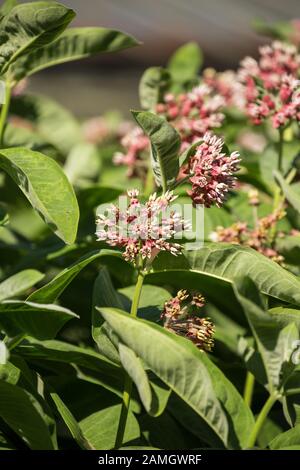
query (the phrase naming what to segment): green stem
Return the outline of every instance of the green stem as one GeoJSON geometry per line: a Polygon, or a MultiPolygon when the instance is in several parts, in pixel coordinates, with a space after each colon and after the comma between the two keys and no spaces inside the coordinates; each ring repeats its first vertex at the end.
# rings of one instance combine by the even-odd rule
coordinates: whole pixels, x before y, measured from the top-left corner
{"type": "Polygon", "coordinates": [[[248,371],[246,377],[245,385],[244,390],[244,400],[246,404],[250,407],[251,407],[253,394],[255,382],[255,378],[253,374],[252,373],[248,371]]]}
{"type": "Polygon", "coordinates": [[[279,138],[278,155],[278,171],[281,172],[282,172],[282,163],[283,151],[284,135],[284,131],[281,129],[279,129],[279,138]]]}
{"type": "Polygon", "coordinates": [[[3,138],[4,130],[7,118],[9,108],[10,104],[11,92],[11,88],[10,84],[6,81],[5,88],[5,102],[2,106],[0,116],[0,144],[2,147],[3,143],[3,138]]]}
{"type": "Polygon", "coordinates": [[[258,416],[249,438],[248,447],[249,448],[250,448],[254,447],[258,435],[271,409],[279,397],[278,394],[273,393],[275,394],[271,394],[265,403],[258,416]]]}
{"type": "MultiPolygon", "coordinates": [[[[118,429],[115,444],[115,450],[122,446],[126,425],[128,414],[131,397],[132,387],[132,380],[126,372],[124,386],[122,407],[120,416],[118,429]]],[[[130,314],[132,317],[136,317],[142,289],[144,277],[144,273],[140,270],[138,277],[133,298],[132,303],[130,314]]]]}
{"type": "Polygon", "coordinates": [[[16,347],[25,339],[27,335],[25,334],[20,334],[16,336],[7,341],[7,347],[9,351],[11,351],[16,347]]]}

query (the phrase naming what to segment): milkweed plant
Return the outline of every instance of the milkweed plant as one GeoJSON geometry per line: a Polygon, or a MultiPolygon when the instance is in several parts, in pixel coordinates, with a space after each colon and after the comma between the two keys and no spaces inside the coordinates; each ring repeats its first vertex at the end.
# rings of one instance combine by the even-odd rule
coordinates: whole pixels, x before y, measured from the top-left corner
{"type": "Polygon", "coordinates": [[[132,120],[124,120],[118,110],[80,121],[59,103],[46,96],[27,92],[31,75],[58,64],[142,45],[133,36],[104,27],[71,27],[75,12],[60,3],[43,1],[21,4],[7,0],[2,4],[0,14],[0,76],[1,83],[0,148],[0,449],[41,450],[76,449],[300,449],[300,175],[300,46],[299,21],[277,25],[257,23],[256,29],[271,37],[253,56],[242,60],[234,72],[202,68],[202,52],[195,42],[186,43],[174,52],[165,67],[151,67],[142,74],[139,87],[140,109],[132,110],[132,120]]]}

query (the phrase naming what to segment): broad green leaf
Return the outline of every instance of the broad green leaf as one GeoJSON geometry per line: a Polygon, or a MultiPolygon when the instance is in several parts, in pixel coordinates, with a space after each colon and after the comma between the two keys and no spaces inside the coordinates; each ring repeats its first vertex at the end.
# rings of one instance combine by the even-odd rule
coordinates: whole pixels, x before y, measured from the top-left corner
{"type": "MultiPolygon", "coordinates": [[[[85,437],[85,438],[89,440],[95,449],[100,450],[108,450],[114,448],[115,440],[117,433],[118,425],[121,409],[121,405],[115,405],[92,414],[80,422],[80,426],[85,437]]],[[[138,423],[132,412],[129,411],[123,442],[125,443],[133,440],[139,438],[140,432],[138,423]]]]}
{"type": "MultiPolygon", "coordinates": [[[[79,367],[96,373],[94,382],[121,397],[123,388],[123,374],[121,369],[103,356],[92,349],[82,348],[71,344],[56,340],[44,341],[38,341],[31,338],[27,338],[27,344],[19,346],[18,349],[21,353],[23,357],[41,360],[46,364],[57,363],[70,364],[74,364],[79,367]]],[[[86,380],[88,374],[83,372],[81,377],[86,380]]]]}
{"type": "Polygon", "coordinates": [[[19,125],[15,123],[8,122],[5,127],[4,131],[3,140],[3,148],[18,147],[26,147],[32,150],[39,151],[43,153],[44,150],[47,155],[54,149],[33,129],[30,129],[19,125]]]}
{"type": "Polygon", "coordinates": [[[292,184],[292,186],[287,183],[281,174],[277,171],[274,172],[275,176],[275,177],[279,184],[286,199],[297,212],[300,213],[300,196],[299,192],[296,192],[292,184]]]}
{"type": "Polygon", "coordinates": [[[193,42],[189,42],[178,48],[175,52],[171,57],[168,64],[168,69],[171,75],[173,80],[180,83],[185,83],[196,78],[203,61],[202,52],[197,43],[193,42]]]}
{"type": "Polygon", "coordinates": [[[294,235],[285,235],[283,238],[277,237],[276,241],[276,248],[279,252],[284,258],[285,262],[289,264],[299,266],[300,264],[300,236],[298,235],[292,236],[294,235]]]}
{"type": "Polygon", "coordinates": [[[234,312],[237,318],[241,318],[240,311],[232,290],[233,279],[242,273],[246,276],[251,277],[261,292],[270,296],[293,304],[300,305],[300,283],[297,277],[253,249],[226,243],[206,243],[202,248],[192,251],[185,251],[183,255],[177,257],[171,256],[160,256],[154,263],[156,273],[149,274],[146,278],[147,282],[169,284],[184,288],[197,289],[205,295],[223,311],[234,312]]]}
{"type": "Polygon", "coordinates": [[[161,102],[164,94],[167,90],[169,85],[170,79],[170,75],[167,70],[161,67],[149,67],[144,73],[141,79],[139,86],[139,91],[140,103],[143,109],[155,112],[157,103],[161,102]]]}
{"type": "Polygon", "coordinates": [[[144,369],[141,361],[134,351],[121,342],[119,342],[118,347],[121,362],[124,368],[135,384],[138,390],[139,395],[142,402],[147,412],[155,415],[155,410],[153,414],[151,409],[152,399],[152,394],[150,385],[147,374],[144,369]]]}
{"type": "Polygon", "coordinates": [[[93,450],[94,448],[88,441],[84,436],[78,422],[77,422],[75,418],[71,412],[56,392],[52,391],[51,390],[50,395],[55,405],[57,410],[68,428],[72,436],[81,448],[84,449],[93,450]]]}
{"type": "Polygon", "coordinates": [[[67,62],[82,59],[100,53],[114,52],[138,45],[138,41],[133,37],[119,31],[100,27],[83,27],[79,28],[70,28],[63,32],[58,39],[28,54],[17,61],[12,68],[12,73],[15,79],[19,80],[25,76],[29,76],[48,67],[67,62]]]}
{"type": "Polygon", "coordinates": [[[99,175],[101,167],[101,158],[100,153],[98,149],[95,145],[88,143],[79,143],[73,147],[71,151],[66,160],[64,171],[68,178],[71,184],[79,186],[90,183],[99,179],[99,175]]]}
{"type": "Polygon", "coordinates": [[[136,121],[150,139],[151,145],[151,156],[152,166],[155,178],[156,184],[162,187],[164,191],[172,188],[172,187],[176,181],[179,169],[179,152],[181,143],[179,134],[177,132],[164,118],[149,112],[139,111],[131,111],[136,121]]]}
{"type": "Polygon", "coordinates": [[[59,150],[63,155],[67,155],[75,145],[83,141],[83,137],[81,128],[78,122],[71,113],[60,104],[53,100],[42,95],[27,95],[14,98],[11,103],[10,110],[12,114],[30,121],[41,138],[49,143],[59,150]]]}
{"type": "Polygon", "coordinates": [[[81,271],[85,267],[92,262],[99,258],[107,256],[115,257],[119,258],[123,255],[116,251],[103,249],[105,250],[95,251],[84,256],[70,266],[66,268],[62,271],[56,276],[48,283],[42,287],[31,294],[27,299],[34,302],[45,303],[51,303],[55,301],[72,281],[81,271]]]}
{"type": "Polygon", "coordinates": [[[0,324],[4,331],[11,337],[21,334],[26,334],[42,340],[54,338],[58,332],[66,322],[74,318],[78,318],[76,314],[65,308],[54,304],[41,304],[25,301],[4,300],[0,305],[0,324]]]}
{"type": "Polygon", "coordinates": [[[291,355],[295,348],[294,344],[299,338],[299,333],[294,323],[289,324],[283,328],[281,324],[276,321],[276,317],[265,311],[263,301],[257,288],[253,281],[248,277],[240,277],[235,279],[235,292],[247,318],[254,337],[264,365],[268,380],[268,386],[270,394],[274,390],[280,390],[283,384],[291,373],[294,367],[291,361],[291,355]]]}
{"type": "MultiPolygon", "coordinates": [[[[160,320],[160,316],[162,311],[164,307],[165,302],[170,299],[171,295],[167,290],[157,286],[143,285],[140,297],[138,312],[138,317],[146,319],[155,322],[160,320]]],[[[117,290],[121,298],[123,306],[121,306],[110,304],[102,305],[104,306],[122,308],[129,312],[130,310],[133,297],[134,296],[135,286],[130,286],[117,290]]]]}
{"type": "Polygon", "coordinates": [[[45,415],[39,402],[28,392],[18,386],[12,385],[0,380],[0,415],[10,428],[23,439],[30,449],[35,450],[55,450],[56,445],[51,436],[45,415]]]}
{"type": "Polygon", "coordinates": [[[270,449],[275,450],[279,450],[285,448],[289,448],[300,449],[300,425],[298,425],[293,428],[277,436],[271,441],[269,445],[270,449]]]}
{"type": "Polygon", "coordinates": [[[15,297],[26,292],[29,288],[33,286],[44,278],[44,274],[43,274],[36,270],[32,269],[28,269],[21,271],[14,275],[8,278],[0,283],[0,301],[11,298],[15,297]]]}
{"type": "Polygon", "coordinates": [[[109,308],[100,308],[99,310],[103,317],[124,343],[132,349],[159,378],[169,386],[203,418],[219,437],[226,443],[228,438],[228,421],[220,403],[217,398],[208,372],[203,360],[204,355],[199,351],[188,341],[175,335],[152,323],[131,317],[120,310],[109,308]]]}
{"type": "Polygon", "coordinates": [[[282,433],[282,427],[281,427],[276,423],[269,418],[266,418],[266,419],[258,435],[257,440],[258,443],[261,448],[266,448],[269,443],[272,440],[279,434],[282,433]]]}
{"type": "MultiPolygon", "coordinates": [[[[258,161],[260,173],[263,180],[268,186],[269,190],[273,191],[276,187],[274,179],[274,175],[277,173],[278,163],[278,145],[271,144],[267,146],[262,153],[258,156],[258,161]]],[[[298,153],[299,149],[299,144],[296,140],[295,142],[284,142],[284,152],[282,164],[282,170],[284,174],[287,173],[291,166],[295,157],[298,153]]]]}
{"type": "Polygon", "coordinates": [[[95,185],[84,188],[80,188],[78,194],[78,201],[81,215],[80,219],[88,217],[92,213],[93,218],[94,216],[93,209],[100,205],[114,200],[120,195],[124,193],[124,190],[120,188],[101,185],[95,185]]]}
{"type": "Polygon", "coordinates": [[[74,11],[62,5],[55,2],[36,2],[18,5],[13,8],[4,18],[1,23],[0,42],[0,70],[2,74],[6,72],[11,64],[17,60],[18,58],[51,42],[64,30],[75,15],[74,11]]]}
{"type": "Polygon", "coordinates": [[[18,1],[16,0],[4,0],[0,8],[0,16],[4,16],[8,14],[12,9],[13,8],[17,5],[18,1]]]}
{"type": "Polygon", "coordinates": [[[269,314],[273,316],[277,323],[283,327],[293,322],[296,324],[300,332],[300,309],[298,309],[292,306],[288,306],[284,307],[282,306],[278,306],[280,307],[274,307],[268,310],[269,314]]]}
{"type": "Polygon", "coordinates": [[[25,148],[11,148],[0,150],[0,167],[8,173],[12,178],[27,198],[33,207],[54,232],[67,244],[71,244],[75,241],[79,217],[79,209],[74,191],[68,180],[58,164],[52,159],[38,152],[35,152],[25,148]]]}

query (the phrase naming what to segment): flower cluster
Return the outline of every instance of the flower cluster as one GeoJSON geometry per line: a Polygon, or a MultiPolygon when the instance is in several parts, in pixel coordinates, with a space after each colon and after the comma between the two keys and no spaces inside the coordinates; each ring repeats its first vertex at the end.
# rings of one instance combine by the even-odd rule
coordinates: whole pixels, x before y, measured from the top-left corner
{"type": "Polygon", "coordinates": [[[123,208],[112,205],[107,209],[106,214],[99,214],[97,221],[97,229],[96,234],[98,241],[105,241],[112,246],[117,246],[125,248],[124,256],[127,261],[131,262],[139,268],[144,268],[146,262],[150,263],[160,251],[169,251],[172,255],[177,255],[181,253],[181,245],[172,241],[173,237],[178,233],[183,231],[189,229],[189,224],[183,220],[178,212],[174,211],[170,205],[176,198],[171,191],[159,196],[154,193],[144,205],[140,202],[138,190],[130,190],[128,192],[129,202],[126,196],[126,200],[123,208]]]}
{"type": "Polygon", "coordinates": [[[221,139],[208,133],[204,135],[202,143],[195,148],[195,153],[190,160],[186,172],[190,175],[189,180],[193,187],[188,192],[195,204],[202,204],[208,208],[214,203],[219,207],[223,204],[229,190],[234,187],[236,178],[233,174],[238,171],[238,164],[240,160],[238,152],[233,152],[228,155],[223,150],[225,142],[221,139]]]}
{"type": "Polygon", "coordinates": [[[221,126],[225,116],[220,112],[225,103],[225,99],[219,94],[215,93],[213,89],[204,83],[195,87],[190,91],[176,96],[168,92],[164,97],[163,102],[158,104],[156,110],[158,114],[163,114],[169,120],[179,133],[182,141],[182,146],[181,150],[184,151],[188,146],[201,138],[207,131],[221,126]]]}
{"type": "MultiPolygon", "coordinates": [[[[271,233],[273,229],[275,229],[277,223],[284,215],[283,210],[279,210],[265,217],[258,219],[254,229],[250,228],[247,223],[241,222],[237,222],[227,228],[221,227],[217,227],[216,231],[211,234],[211,238],[213,241],[224,242],[245,246],[249,246],[265,256],[280,264],[283,264],[284,259],[273,246],[271,233]]],[[[258,201],[254,193],[251,197],[253,206],[258,206],[258,201]]]]}
{"type": "Polygon", "coordinates": [[[235,71],[231,70],[227,70],[222,72],[218,72],[212,68],[208,68],[203,71],[203,80],[210,88],[215,93],[223,97],[225,105],[228,107],[232,106],[240,108],[244,108],[245,103],[245,99],[243,91],[243,86],[237,79],[237,75],[235,71]]]}
{"type": "Polygon", "coordinates": [[[203,296],[195,293],[190,293],[185,290],[180,290],[177,295],[166,302],[161,317],[164,323],[164,327],[175,334],[186,337],[192,341],[200,350],[210,352],[213,347],[214,324],[207,318],[199,317],[199,311],[205,304],[205,300],[203,296]]]}
{"type": "Polygon", "coordinates": [[[264,46],[259,49],[260,57],[258,61],[250,57],[246,57],[241,63],[241,67],[238,72],[239,80],[243,84],[246,103],[246,112],[254,124],[260,124],[267,118],[271,118],[273,127],[277,128],[285,126],[292,120],[300,121],[300,95],[299,82],[298,78],[300,69],[300,57],[295,46],[276,41],[270,46],[264,46]]]}
{"type": "Polygon", "coordinates": [[[124,148],[126,152],[116,152],[113,158],[114,165],[123,165],[127,166],[127,176],[132,177],[137,176],[143,179],[146,173],[147,167],[146,161],[143,157],[143,152],[149,149],[149,141],[148,137],[144,134],[140,127],[136,126],[126,134],[125,134],[121,140],[121,144],[124,148]]]}

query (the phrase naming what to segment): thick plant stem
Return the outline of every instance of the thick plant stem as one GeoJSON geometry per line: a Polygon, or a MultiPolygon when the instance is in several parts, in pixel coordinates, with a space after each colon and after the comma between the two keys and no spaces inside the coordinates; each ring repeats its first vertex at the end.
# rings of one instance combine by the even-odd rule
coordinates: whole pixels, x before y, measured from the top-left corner
{"type": "Polygon", "coordinates": [[[2,106],[0,116],[0,144],[2,148],[3,142],[3,138],[4,130],[7,118],[9,108],[10,104],[11,93],[11,89],[10,85],[6,82],[5,87],[5,102],[2,106]]]}
{"type": "Polygon", "coordinates": [[[282,163],[283,151],[284,135],[284,131],[281,129],[279,129],[279,138],[278,155],[278,171],[281,172],[282,172],[282,163]]]}
{"type": "Polygon", "coordinates": [[[255,378],[253,374],[252,373],[248,371],[246,377],[245,385],[244,390],[244,400],[246,404],[250,407],[251,407],[253,394],[255,382],[255,378]]]}
{"type": "Polygon", "coordinates": [[[250,436],[248,444],[248,448],[250,448],[254,447],[258,435],[271,409],[278,398],[278,394],[271,394],[266,402],[263,407],[258,416],[250,436]]]}
{"type": "MultiPolygon", "coordinates": [[[[126,372],[124,384],[123,399],[121,412],[120,416],[118,429],[115,444],[115,450],[122,446],[126,425],[128,414],[131,397],[132,387],[132,380],[126,372]]],[[[139,273],[132,302],[130,314],[132,317],[136,317],[144,278],[144,274],[141,270],[139,273]]]]}

